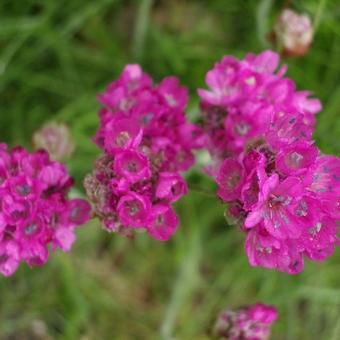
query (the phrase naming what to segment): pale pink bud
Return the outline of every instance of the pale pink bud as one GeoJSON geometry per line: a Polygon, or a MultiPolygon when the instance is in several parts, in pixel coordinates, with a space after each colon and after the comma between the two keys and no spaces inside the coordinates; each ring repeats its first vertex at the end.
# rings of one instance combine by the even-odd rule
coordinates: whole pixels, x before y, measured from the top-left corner
{"type": "Polygon", "coordinates": [[[75,149],[75,145],[72,138],[69,128],[64,124],[51,121],[45,124],[39,130],[34,133],[33,138],[33,144],[36,149],[45,149],[49,154],[51,159],[58,160],[69,158],[73,153],[75,149]]]}
{"type": "Polygon", "coordinates": [[[276,38],[283,49],[284,53],[290,56],[301,56],[305,55],[308,51],[311,45],[313,38],[313,29],[311,21],[307,14],[301,14],[301,15],[290,9],[284,9],[278,18],[274,29],[276,38]]]}

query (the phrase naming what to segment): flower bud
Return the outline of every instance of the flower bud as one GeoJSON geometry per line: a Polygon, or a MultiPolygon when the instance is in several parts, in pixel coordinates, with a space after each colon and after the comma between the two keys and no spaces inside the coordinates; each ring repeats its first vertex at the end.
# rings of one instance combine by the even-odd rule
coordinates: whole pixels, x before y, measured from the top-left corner
{"type": "Polygon", "coordinates": [[[51,121],[45,124],[39,130],[34,133],[33,138],[33,142],[35,149],[45,149],[50,155],[51,159],[56,160],[61,160],[69,158],[73,153],[75,149],[75,145],[72,138],[71,133],[69,129],[65,124],[51,121]]]}
{"type": "Polygon", "coordinates": [[[289,56],[295,56],[297,57],[305,55],[308,51],[312,43],[313,37],[313,29],[311,21],[307,14],[302,14],[300,15],[294,11],[290,9],[284,9],[279,16],[276,23],[274,30],[275,38],[282,47],[285,54],[289,56]]]}

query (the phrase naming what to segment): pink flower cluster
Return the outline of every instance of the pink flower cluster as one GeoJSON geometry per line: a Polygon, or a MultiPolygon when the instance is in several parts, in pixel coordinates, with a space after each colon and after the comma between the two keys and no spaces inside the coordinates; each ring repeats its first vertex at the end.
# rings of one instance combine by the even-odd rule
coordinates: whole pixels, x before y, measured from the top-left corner
{"type": "Polygon", "coordinates": [[[53,250],[59,248],[65,251],[69,251],[75,239],[74,231],[75,227],[86,222],[90,216],[90,205],[83,199],[67,199],[67,193],[73,182],[62,164],[51,160],[45,151],[38,151],[31,154],[21,147],[9,151],[4,144],[0,144],[0,272],[6,276],[12,275],[23,260],[30,266],[44,264],[48,258],[48,245],[51,244],[53,250]]]}
{"type": "Polygon", "coordinates": [[[188,98],[187,90],[181,86],[175,77],[167,77],[158,85],[153,85],[151,78],[137,65],[127,65],[118,80],[112,82],[103,94],[98,97],[103,107],[99,112],[100,126],[95,137],[96,144],[103,150],[103,154],[97,159],[92,173],[86,177],[84,184],[90,199],[94,204],[95,213],[102,221],[107,231],[117,231],[130,237],[135,229],[145,229],[154,239],[166,241],[175,231],[179,221],[171,205],[187,192],[187,185],[179,173],[190,168],[194,162],[193,149],[200,148],[203,144],[203,133],[199,128],[187,122],[184,113],[188,98]]]}
{"type": "Polygon", "coordinates": [[[226,56],[209,71],[206,76],[206,82],[210,89],[208,90],[199,89],[198,93],[202,100],[201,104],[205,128],[210,138],[208,148],[214,158],[221,159],[238,154],[243,151],[249,140],[265,133],[272,122],[272,115],[276,112],[278,120],[284,118],[281,113],[288,113],[295,117],[302,124],[307,125],[306,130],[300,133],[311,134],[315,119],[314,114],[321,110],[320,100],[308,98],[311,94],[307,91],[296,91],[295,83],[290,79],[284,77],[286,66],[281,67],[276,73],[279,63],[279,55],[271,51],[264,51],[258,55],[248,54],[244,60],[239,60],[231,56],[226,56]]]}
{"type": "Polygon", "coordinates": [[[247,55],[245,59],[240,61],[232,57],[226,57],[207,74],[207,81],[211,91],[200,90],[206,131],[209,137],[208,147],[214,160],[214,165],[209,170],[217,181],[219,197],[227,203],[227,213],[247,234],[245,247],[251,265],[272,268],[293,274],[303,271],[303,255],[312,260],[321,261],[332,254],[335,246],[339,244],[337,233],[337,221],[340,217],[340,158],[321,155],[311,138],[314,124],[314,114],[322,108],[318,99],[310,99],[307,91],[297,92],[292,80],[283,77],[284,68],[275,74],[279,60],[278,54],[270,51],[266,51],[258,55],[247,55]]]}
{"type": "Polygon", "coordinates": [[[233,310],[226,310],[221,313],[218,318],[214,328],[214,335],[220,339],[237,340],[268,340],[271,333],[271,326],[278,316],[277,310],[272,306],[262,304],[258,303],[251,306],[246,306],[235,311],[233,310]]]}

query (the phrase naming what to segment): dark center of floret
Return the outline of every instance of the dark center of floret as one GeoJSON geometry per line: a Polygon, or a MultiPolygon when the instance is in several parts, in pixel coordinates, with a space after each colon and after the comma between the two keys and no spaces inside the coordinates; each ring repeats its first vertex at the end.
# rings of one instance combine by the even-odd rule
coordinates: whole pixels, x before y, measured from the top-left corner
{"type": "Polygon", "coordinates": [[[289,154],[285,157],[285,163],[291,168],[297,169],[300,167],[304,157],[300,154],[297,152],[293,152],[289,154]]]}
{"type": "Polygon", "coordinates": [[[126,203],[126,207],[130,216],[135,216],[140,210],[140,208],[138,202],[132,201],[126,203]]]}
{"type": "Polygon", "coordinates": [[[248,131],[249,133],[250,126],[247,124],[243,122],[241,122],[235,125],[235,131],[238,135],[243,136],[247,135],[248,131]]]}
{"type": "Polygon", "coordinates": [[[278,209],[285,205],[288,205],[291,201],[291,197],[287,196],[273,195],[271,195],[268,200],[268,207],[271,209],[278,209]]]}
{"type": "Polygon", "coordinates": [[[320,232],[322,225],[322,223],[321,222],[317,222],[316,225],[309,229],[309,234],[313,237],[314,237],[320,232]]]}
{"type": "Polygon", "coordinates": [[[154,115],[152,112],[148,112],[144,114],[139,118],[140,123],[144,126],[145,126],[150,123],[154,115]]]}
{"type": "Polygon", "coordinates": [[[138,165],[135,161],[131,161],[129,162],[128,163],[127,168],[129,172],[131,172],[136,173],[138,170],[138,165]]]}
{"type": "Polygon", "coordinates": [[[241,177],[239,172],[235,171],[229,175],[227,179],[226,184],[228,188],[233,189],[237,186],[240,181],[241,177]]]}
{"type": "Polygon", "coordinates": [[[298,205],[295,211],[296,215],[302,217],[307,215],[308,208],[307,203],[303,200],[301,200],[298,205]]]}
{"type": "Polygon", "coordinates": [[[37,229],[38,228],[36,224],[34,223],[32,223],[25,227],[24,232],[27,235],[32,235],[37,229]]]}
{"type": "Polygon", "coordinates": [[[16,186],[16,190],[19,195],[23,196],[27,196],[31,191],[31,189],[29,185],[25,184],[24,185],[20,185],[16,186]]]}
{"type": "Polygon", "coordinates": [[[157,216],[156,220],[156,224],[159,226],[164,224],[164,216],[161,214],[157,216]]]}
{"type": "Polygon", "coordinates": [[[222,108],[217,106],[216,107],[210,106],[207,110],[204,115],[204,125],[209,129],[207,130],[214,129],[219,129],[223,127],[225,117],[227,116],[227,112],[226,110],[222,108]]]}
{"type": "Polygon", "coordinates": [[[116,136],[115,141],[116,145],[122,147],[127,143],[130,138],[130,134],[126,131],[122,131],[116,136]]]}

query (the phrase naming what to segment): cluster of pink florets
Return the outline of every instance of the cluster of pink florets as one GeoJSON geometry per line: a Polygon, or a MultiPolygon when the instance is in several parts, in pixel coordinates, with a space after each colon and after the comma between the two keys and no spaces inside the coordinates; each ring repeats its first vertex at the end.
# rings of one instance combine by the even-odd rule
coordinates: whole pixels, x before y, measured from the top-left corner
{"type": "Polygon", "coordinates": [[[154,86],[150,77],[137,65],[126,66],[119,79],[111,83],[103,94],[98,97],[103,107],[99,112],[100,126],[95,137],[96,144],[102,149],[103,153],[95,162],[93,173],[85,178],[85,187],[89,197],[93,203],[95,213],[102,220],[106,230],[119,232],[131,237],[135,229],[144,229],[155,239],[165,241],[174,233],[179,222],[171,205],[187,192],[187,184],[179,173],[190,168],[194,162],[193,149],[201,147],[203,139],[201,130],[186,121],[184,111],[188,98],[187,90],[173,77],[166,77],[159,85],[154,86]]]}
{"type": "Polygon", "coordinates": [[[74,231],[75,227],[86,222],[90,216],[90,205],[83,199],[67,199],[67,193],[73,182],[66,169],[62,164],[51,160],[45,151],[40,151],[30,154],[24,148],[18,147],[10,151],[1,143],[0,148],[0,272],[6,276],[13,274],[22,260],[31,266],[44,264],[48,258],[48,245],[51,244],[53,250],[59,248],[64,251],[69,251],[75,239],[74,231]]]}
{"type": "Polygon", "coordinates": [[[271,333],[271,326],[278,316],[277,310],[272,306],[258,303],[254,305],[241,308],[237,310],[226,310],[221,313],[218,318],[214,328],[214,335],[220,339],[235,340],[268,340],[271,333]]]}
{"type": "Polygon", "coordinates": [[[208,171],[217,181],[219,198],[228,203],[227,215],[240,224],[243,231],[247,233],[245,248],[251,265],[277,269],[292,274],[299,273],[303,268],[303,255],[312,260],[321,261],[332,254],[335,246],[339,243],[337,235],[337,221],[340,217],[340,158],[321,155],[311,138],[315,120],[314,116],[321,108],[320,102],[316,99],[307,98],[311,95],[307,91],[297,92],[293,81],[284,77],[285,66],[275,73],[279,62],[278,54],[270,51],[266,51],[258,55],[248,54],[244,60],[238,60],[232,57],[226,57],[207,73],[206,81],[211,90],[199,90],[206,131],[209,138],[208,148],[214,161],[208,171]]]}

